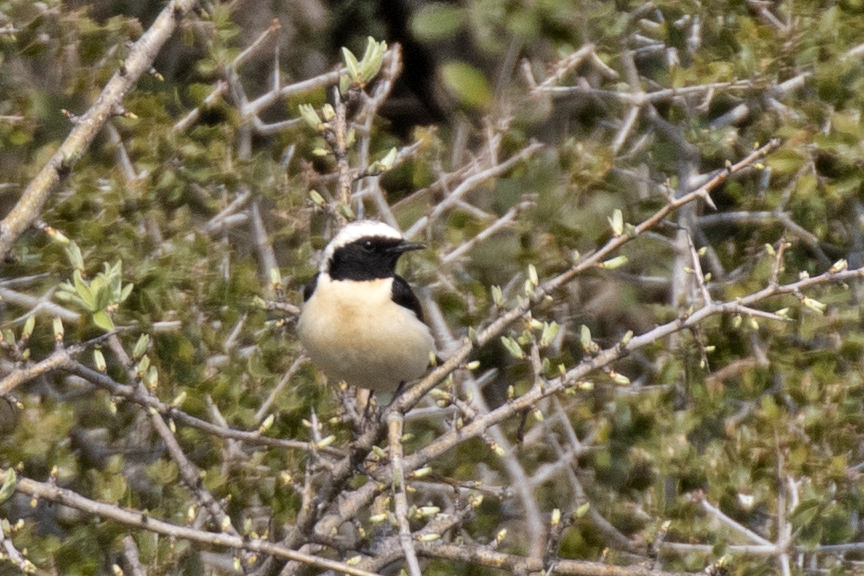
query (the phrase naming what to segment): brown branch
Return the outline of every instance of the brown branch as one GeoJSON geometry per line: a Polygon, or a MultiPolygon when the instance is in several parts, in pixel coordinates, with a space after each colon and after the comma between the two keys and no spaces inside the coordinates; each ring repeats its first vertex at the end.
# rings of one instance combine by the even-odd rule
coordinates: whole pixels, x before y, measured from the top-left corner
{"type": "Polygon", "coordinates": [[[781,224],[792,235],[800,239],[814,254],[824,266],[829,266],[832,262],[821,248],[819,239],[813,234],[795,222],[787,212],[777,211],[779,212],[756,211],[758,212],[727,212],[702,216],[698,218],[698,225],[703,228],[733,224],[738,225],[760,225],[781,224]]]}
{"type": "Polygon", "coordinates": [[[389,409],[406,410],[413,406],[451,372],[461,366],[466,360],[475,346],[483,345],[499,335],[510,324],[523,316],[532,306],[568,283],[587,270],[595,268],[616,250],[632,239],[654,227],[668,215],[683,206],[698,199],[702,199],[713,206],[709,192],[721,184],[731,175],[748,167],[780,146],[780,139],[774,139],[742,160],[726,169],[719,171],[707,182],[691,192],[669,202],[647,219],[634,228],[632,237],[626,234],[610,239],[606,244],[595,252],[587,256],[569,270],[536,288],[533,298],[503,313],[486,328],[478,332],[476,343],[466,342],[452,354],[447,361],[395,400],[389,409]]]}
{"type": "MultiPolygon", "coordinates": [[[[632,237],[625,234],[611,239],[600,249],[584,258],[569,270],[537,287],[533,297],[502,313],[484,329],[479,330],[473,342],[467,340],[451,354],[450,358],[419,382],[413,385],[392,402],[385,412],[385,420],[389,411],[407,412],[453,371],[464,365],[475,346],[481,346],[497,337],[513,322],[521,318],[536,304],[586,271],[594,269],[615,251],[633,238],[657,225],[668,215],[682,206],[701,198],[711,203],[708,193],[723,182],[731,175],[748,167],[781,145],[779,140],[773,140],[737,163],[718,173],[697,189],[671,201],[633,229],[632,237]]],[[[519,411],[529,409],[540,399],[565,388],[561,380],[552,381],[542,390],[536,389],[513,402],[504,405],[459,430],[449,432],[430,445],[405,459],[406,472],[412,471],[466,439],[478,436],[491,426],[508,418],[519,411]]],[[[567,387],[575,385],[577,380],[597,368],[608,364],[633,350],[657,339],[695,324],[678,319],[631,341],[626,348],[615,347],[602,352],[593,360],[581,364],[567,373],[567,387]]],[[[358,461],[362,460],[380,436],[379,427],[371,427],[354,441],[354,452],[334,466],[331,479],[319,493],[320,501],[330,501],[350,477],[358,461]]],[[[342,518],[350,518],[371,501],[378,490],[376,483],[369,482],[339,503],[342,518]]],[[[711,307],[712,314],[734,310],[739,312],[748,302],[740,301],[711,307]]],[[[378,470],[374,476],[383,482],[388,481],[393,470],[388,466],[378,470]]],[[[700,320],[710,315],[706,312],[700,320]]],[[[696,318],[695,313],[688,320],[696,318]]]]}
{"type": "MultiPolygon", "coordinates": [[[[864,268],[834,273],[828,273],[785,285],[774,285],[735,300],[707,305],[690,314],[682,313],[678,318],[633,338],[623,345],[617,345],[601,351],[597,355],[567,371],[564,376],[546,381],[542,388],[535,387],[525,394],[499,407],[458,430],[446,433],[422,449],[405,458],[405,467],[408,472],[436,458],[467,439],[477,437],[490,427],[524,410],[530,409],[541,399],[576,385],[594,371],[609,365],[636,350],[646,346],[674,333],[694,327],[709,317],[721,314],[746,313],[748,307],[773,296],[798,294],[805,288],[830,282],[840,282],[864,277],[864,268]]],[[[387,467],[375,473],[377,478],[387,478],[391,471],[387,467]]],[[[397,399],[390,409],[398,403],[397,399]]]]}
{"type": "Polygon", "coordinates": [[[10,393],[18,386],[46,373],[68,366],[72,359],[73,349],[62,349],[53,353],[43,360],[28,367],[14,370],[10,374],[0,381],[0,397],[10,393]]]}
{"type": "Polygon", "coordinates": [[[70,373],[82,378],[98,387],[106,390],[114,396],[125,398],[150,410],[154,410],[180,424],[184,424],[220,438],[238,440],[250,443],[297,450],[309,451],[315,449],[328,455],[341,457],[345,455],[343,451],[332,447],[316,448],[307,442],[262,436],[258,431],[247,431],[218,426],[190,415],[176,407],[161,401],[153,395],[143,393],[130,386],[118,383],[108,376],[87,367],[77,362],[73,362],[62,367],[70,373]]]}
{"type": "Polygon", "coordinates": [[[532,142],[502,163],[493,165],[487,169],[468,177],[448,195],[445,199],[438,203],[428,216],[424,216],[418,219],[404,235],[408,239],[419,236],[420,232],[432,223],[444,212],[450,208],[468,192],[481,184],[506,172],[520,162],[527,159],[544,146],[537,142],[532,142]]]}
{"type": "Polygon", "coordinates": [[[411,576],[421,576],[422,574],[413,544],[411,531],[408,516],[408,505],[405,486],[405,474],[402,466],[403,450],[401,439],[403,432],[403,414],[391,412],[388,417],[388,423],[390,459],[393,470],[392,476],[395,512],[399,530],[399,541],[410,571],[411,576]]]}
{"type": "MultiPolygon", "coordinates": [[[[225,512],[221,504],[209,491],[203,483],[201,473],[197,466],[187,457],[176,438],[171,428],[160,413],[152,410],[145,410],[153,427],[161,438],[169,455],[176,465],[184,484],[200,503],[206,508],[215,524],[230,535],[240,537],[240,534],[233,525],[230,517],[225,512]]],[[[108,340],[109,347],[121,363],[134,387],[141,394],[149,394],[146,388],[136,373],[131,359],[126,352],[116,335],[112,335],[108,340]]],[[[244,558],[244,565],[249,563],[250,558],[244,558]]]]}
{"type": "Polygon", "coordinates": [[[38,572],[35,566],[23,553],[16,549],[11,539],[4,536],[4,530],[0,527],[0,561],[7,560],[17,567],[21,574],[29,574],[38,572]]]}
{"type": "MultiPolygon", "coordinates": [[[[146,513],[88,499],[70,490],[64,489],[48,483],[42,483],[18,476],[16,491],[33,498],[49,500],[94,515],[155,533],[216,546],[267,554],[303,563],[321,569],[333,570],[352,576],[379,576],[374,573],[356,568],[343,563],[298,552],[267,541],[244,538],[238,535],[209,532],[181,526],[154,518],[146,513]]],[[[0,468],[0,484],[5,480],[7,472],[0,468]]]]}
{"type": "MultiPolygon", "coordinates": [[[[498,552],[490,549],[465,544],[433,543],[417,543],[417,552],[426,557],[452,560],[481,565],[507,571],[516,574],[540,571],[544,569],[543,562],[541,558],[530,558],[498,552]]],[[[559,574],[586,576],[690,576],[694,573],[661,571],[642,566],[619,566],[580,560],[559,559],[554,565],[554,573],[559,574]]]]}
{"type": "Polygon", "coordinates": [[[202,104],[192,110],[172,127],[170,133],[172,135],[183,132],[195,123],[201,115],[202,111],[214,106],[228,89],[228,83],[223,80],[219,80],[214,86],[209,95],[203,100],[202,104]]]}
{"type": "Polygon", "coordinates": [[[68,309],[49,300],[54,291],[53,289],[47,293],[40,297],[35,297],[0,286],[0,299],[10,304],[30,309],[30,313],[43,313],[47,315],[59,317],[64,321],[73,324],[77,324],[81,319],[81,314],[68,309]]]}
{"type": "Polygon", "coordinates": [[[337,70],[326,73],[310,79],[282,87],[278,90],[272,90],[266,93],[254,100],[247,103],[244,108],[244,113],[252,115],[256,115],[262,110],[281,99],[286,99],[301,94],[328,87],[337,83],[341,75],[347,70],[341,67],[337,70]]]}
{"type": "Polygon", "coordinates": [[[651,92],[636,91],[630,92],[620,92],[612,90],[606,90],[579,85],[575,86],[550,87],[538,88],[538,91],[550,93],[554,95],[587,95],[614,100],[639,107],[652,103],[657,103],[685,97],[703,96],[707,93],[722,90],[755,90],[760,88],[750,80],[732,82],[723,82],[664,89],[651,92]]]}

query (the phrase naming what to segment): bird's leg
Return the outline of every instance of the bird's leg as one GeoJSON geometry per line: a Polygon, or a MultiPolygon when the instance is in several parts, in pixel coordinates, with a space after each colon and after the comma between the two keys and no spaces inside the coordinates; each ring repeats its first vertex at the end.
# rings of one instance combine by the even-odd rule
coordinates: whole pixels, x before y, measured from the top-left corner
{"type": "Polygon", "coordinates": [[[350,422],[354,430],[358,429],[364,417],[365,411],[360,408],[365,405],[367,399],[363,394],[369,392],[362,389],[350,387],[343,381],[338,390],[340,401],[342,408],[342,422],[350,422]]]}
{"type": "Polygon", "coordinates": [[[393,403],[398,396],[405,390],[406,386],[406,381],[402,380],[396,389],[393,394],[393,396],[388,404],[388,406],[393,403]]]}
{"type": "Polygon", "coordinates": [[[383,412],[383,408],[378,405],[377,400],[371,391],[367,391],[368,395],[361,423],[361,430],[370,427],[377,427],[380,422],[381,416],[383,412]]]}

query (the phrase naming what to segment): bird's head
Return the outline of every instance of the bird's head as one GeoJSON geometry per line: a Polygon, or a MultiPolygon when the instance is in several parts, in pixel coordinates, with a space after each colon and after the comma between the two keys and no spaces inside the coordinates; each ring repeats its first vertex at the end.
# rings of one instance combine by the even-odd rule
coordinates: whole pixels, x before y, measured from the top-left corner
{"type": "Polygon", "coordinates": [[[324,274],[328,274],[333,280],[370,280],[390,277],[394,276],[396,263],[403,253],[424,248],[423,244],[406,241],[399,231],[384,223],[370,220],[360,220],[348,224],[339,231],[325,249],[320,271],[324,274]]]}

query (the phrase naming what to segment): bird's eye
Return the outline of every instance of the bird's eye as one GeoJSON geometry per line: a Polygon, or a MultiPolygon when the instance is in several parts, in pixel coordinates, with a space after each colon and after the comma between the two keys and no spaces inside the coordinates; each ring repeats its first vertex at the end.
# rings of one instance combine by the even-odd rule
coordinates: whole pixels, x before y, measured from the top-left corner
{"type": "Polygon", "coordinates": [[[372,251],[373,249],[373,242],[369,240],[366,240],[363,244],[363,246],[364,250],[368,251],[372,251]]]}

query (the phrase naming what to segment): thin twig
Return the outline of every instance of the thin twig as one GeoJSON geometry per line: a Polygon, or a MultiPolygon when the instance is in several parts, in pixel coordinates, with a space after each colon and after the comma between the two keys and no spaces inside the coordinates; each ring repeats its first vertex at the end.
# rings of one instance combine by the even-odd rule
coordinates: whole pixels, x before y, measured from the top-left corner
{"type": "Polygon", "coordinates": [[[708,503],[704,497],[699,497],[699,503],[703,510],[704,510],[720,521],[720,522],[744,536],[753,543],[763,546],[774,546],[774,544],[768,540],[755,533],[729,517],[716,507],[708,503]]]}
{"type": "Polygon", "coordinates": [[[467,178],[444,199],[436,205],[429,215],[420,218],[403,234],[407,238],[415,238],[428,226],[453,205],[458,200],[468,192],[481,184],[506,172],[519,163],[527,159],[543,146],[537,142],[532,142],[520,151],[501,163],[482,171],[467,178]]]}
{"type": "Polygon", "coordinates": [[[0,287],[0,299],[10,304],[23,307],[30,309],[30,313],[42,313],[58,317],[67,322],[74,324],[80,323],[81,315],[78,313],[52,302],[48,299],[53,292],[53,290],[41,297],[35,297],[12,290],[4,287],[0,287]]]}
{"type": "MultiPolygon", "coordinates": [[[[130,386],[118,383],[106,375],[91,369],[79,363],[75,362],[62,368],[66,371],[110,392],[112,395],[127,399],[148,409],[157,411],[165,417],[220,438],[239,440],[249,443],[305,451],[313,449],[310,443],[295,440],[267,437],[256,431],[246,431],[218,426],[190,415],[176,407],[162,402],[152,394],[144,394],[130,386]]],[[[319,450],[330,455],[340,457],[345,455],[343,451],[332,447],[319,448],[319,450]]]]}
{"type": "Polygon", "coordinates": [[[16,387],[37,377],[65,367],[69,365],[75,352],[72,347],[58,350],[39,362],[25,368],[16,369],[0,381],[0,397],[4,396],[12,392],[16,387]]]}
{"type": "Polygon", "coordinates": [[[255,415],[254,420],[260,425],[269,412],[271,407],[277,398],[282,392],[286,386],[297,372],[309,359],[306,355],[302,354],[294,360],[291,366],[268,397],[259,408],[255,415]]]}
{"type": "Polygon", "coordinates": [[[183,132],[193,125],[199,118],[203,109],[207,109],[214,106],[228,89],[228,83],[223,80],[219,80],[210,93],[203,101],[201,105],[193,109],[188,113],[172,127],[170,134],[172,135],[183,132]]]}

